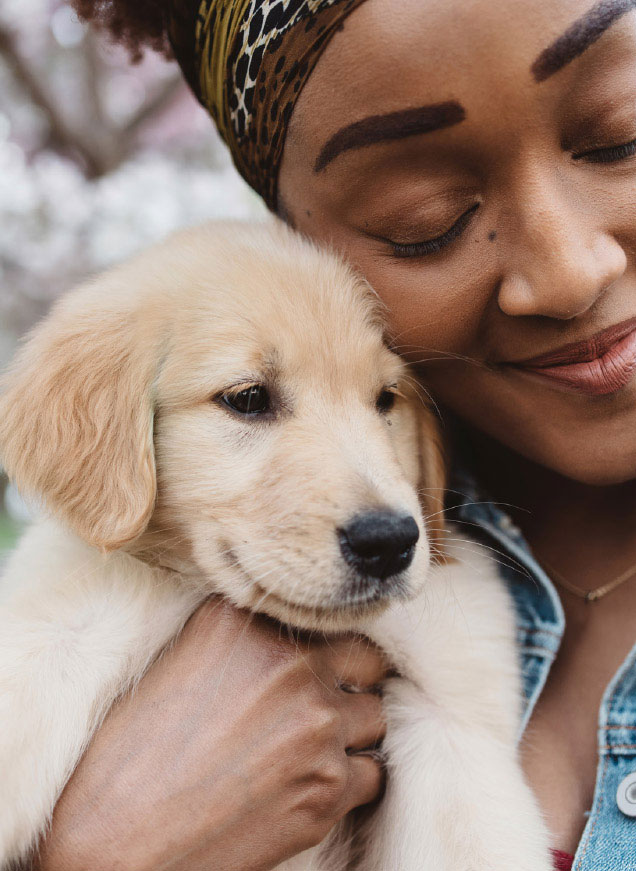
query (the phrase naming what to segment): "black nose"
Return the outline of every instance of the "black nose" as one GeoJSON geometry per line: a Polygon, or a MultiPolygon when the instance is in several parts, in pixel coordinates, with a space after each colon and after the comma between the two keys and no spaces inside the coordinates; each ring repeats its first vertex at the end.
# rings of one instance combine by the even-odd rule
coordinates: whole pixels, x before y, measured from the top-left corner
{"type": "Polygon", "coordinates": [[[359,572],[370,577],[385,579],[405,570],[411,563],[416,543],[419,537],[419,529],[413,517],[409,515],[401,515],[389,510],[380,510],[357,515],[346,527],[339,530],[341,551],[346,561],[359,572]]]}

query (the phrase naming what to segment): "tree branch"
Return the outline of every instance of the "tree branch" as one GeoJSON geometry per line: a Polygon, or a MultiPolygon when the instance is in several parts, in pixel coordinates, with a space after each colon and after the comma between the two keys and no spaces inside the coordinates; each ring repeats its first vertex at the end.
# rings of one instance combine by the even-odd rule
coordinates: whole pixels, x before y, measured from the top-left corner
{"type": "Polygon", "coordinates": [[[38,76],[18,50],[12,35],[6,28],[0,27],[0,54],[8,64],[17,82],[26,92],[31,100],[46,116],[49,126],[51,144],[56,150],[72,155],[79,154],[85,165],[86,174],[90,177],[100,176],[104,168],[101,156],[71,128],[48,92],[42,85],[38,76]]]}
{"type": "Polygon", "coordinates": [[[154,116],[162,112],[172,101],[176,95],[185,85],[181,74],[176,74],[165,82],[162,88],[153,96],[142,105],[139,110],[125,125],[122,132],[129,142],[137,133],[144,123],[154,116]]]}
{"type": "Polygon", "coordinates": [[[159,115],[185,86],[182,76],[176,72],[150,97],[121,129],[114,129],[106,124],[101,110],[97,82],[99,74],[94,41],[89,40],[84,50],[84,60],[87,78],[86,86],[91,105],[91,130],[83,134],[71,125],[49,91],[42,83],[42,75],[33,68],[19,50],[13,34],[6,28],[0,25],[0,55],[10,67],[16,81],[28,95],[32,103],[42,111],[48,121],[49,129],[48,146],[71,157],[81,166],[87,178],[99,177],[113,170],[130,154],[136,135],[146,122],[159,115]]]}

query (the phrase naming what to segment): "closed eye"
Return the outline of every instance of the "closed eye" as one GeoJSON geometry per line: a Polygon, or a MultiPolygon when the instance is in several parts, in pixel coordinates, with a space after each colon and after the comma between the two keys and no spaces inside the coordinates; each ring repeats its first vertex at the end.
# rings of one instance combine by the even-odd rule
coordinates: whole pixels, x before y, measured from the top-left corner
{"type": "Polygon", "coordinates": [[[431,255],[439,252],[461,236],[463,232],[471,221],[480,204],[476,203],[462,214],[454,224],[442,234],[434,238],[415,243],[406,244],[393,241],[389,239],[384,240],[391,246],[394,256],[401,258],[424,256],[431,255]]]}
{"type": "Polygon", "coordinates": [[[636,138],[626,143],[615,146],[595,149],[571,155],[574,160],[584,160],[594,163],[615,163],[636,155],[636,138]]]}

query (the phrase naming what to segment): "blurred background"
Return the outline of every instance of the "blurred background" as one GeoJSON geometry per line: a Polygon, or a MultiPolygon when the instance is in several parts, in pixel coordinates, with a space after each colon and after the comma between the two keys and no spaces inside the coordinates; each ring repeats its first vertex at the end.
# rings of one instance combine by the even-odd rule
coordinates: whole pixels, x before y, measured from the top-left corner
{"type": "MultiPolygon", "coordinates": [[[[61,0],[0,0],[0,369],[11,356],[21,335],[45,314],[53,299],[83,278],[157,240],[179,227],[220,216],[243,217],[265,215],[263,206],[234,170],[212,123],[183,82],[176,65],[148,52],[140,63],[132,66],[127,53],[80,23],[69,5],[61,0]]],[[[0,471],[0,563],[28,515],[28,509],[0,471]]]]}

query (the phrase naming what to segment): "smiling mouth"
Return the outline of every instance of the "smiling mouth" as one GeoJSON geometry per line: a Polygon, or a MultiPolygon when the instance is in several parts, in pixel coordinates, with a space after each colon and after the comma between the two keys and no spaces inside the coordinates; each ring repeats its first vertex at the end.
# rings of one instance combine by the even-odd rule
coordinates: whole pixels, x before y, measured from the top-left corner
{"type": "Polygon", "coordinates": [[[636,318],[632,318],[598,333],[587,340],[566,345],[547,354],[517,362],[504,364],[534,377],[550,380],[573,391],[593,396],[612,395],[628,384],[636,370],[636,318]]]}

